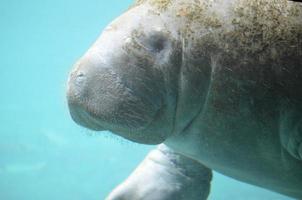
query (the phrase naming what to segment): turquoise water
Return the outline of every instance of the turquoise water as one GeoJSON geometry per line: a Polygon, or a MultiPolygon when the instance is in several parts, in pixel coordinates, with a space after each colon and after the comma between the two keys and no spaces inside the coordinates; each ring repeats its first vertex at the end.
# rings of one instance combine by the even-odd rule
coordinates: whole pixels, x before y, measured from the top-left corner
{"type": "MultiPolygon", "coordinates": [[[[34,0],[0,0],[0,56],[1,60],[0,83],[1,96],[0,105],[0,200],[101,200],[120,182],[129,174],[152,147],[143,145],[134,144],[112,136],[108,133],[101,133],[95,134],[76,125],[69,116],[65,98],[65,85],[69,71],[72,65],[87,49],[97,37],[106,24],[124,11],[131,4],[131,0],[87,0],[83,1],[75,0],[46,0],[42,1],[34,0]]],[[[210,200],[285,200],[289,198],[255,187],[244,184],[215,173],[210,200]]]]}

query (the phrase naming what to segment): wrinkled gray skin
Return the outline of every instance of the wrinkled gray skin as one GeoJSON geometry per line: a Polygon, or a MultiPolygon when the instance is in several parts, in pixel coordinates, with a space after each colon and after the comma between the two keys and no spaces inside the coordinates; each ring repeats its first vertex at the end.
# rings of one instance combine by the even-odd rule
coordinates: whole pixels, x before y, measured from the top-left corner
{"type": "Polygon", "coordinates": [[[301,45],[302,31],[302,4],[280,0],[276,1],[246,0],[140,0],[130,9],[110,24],[87,52],[76,64],[69,78],[67,95],[71,116],[78,124],[96,131],[107,130],[135,142],[147,144],[163,144],[149,154],[131,176],[108,196],[108,200],[132,199],[133,200],[206,199],[209,193],[212,169],[236,179],[293,197],[302,199],[302,91],[302,49],[301,45]]]}

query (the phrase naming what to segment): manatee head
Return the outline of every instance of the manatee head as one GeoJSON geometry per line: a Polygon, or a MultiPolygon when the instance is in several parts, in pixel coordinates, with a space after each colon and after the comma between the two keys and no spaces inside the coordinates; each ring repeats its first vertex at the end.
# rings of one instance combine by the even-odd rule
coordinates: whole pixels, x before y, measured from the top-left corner
{"type": "Polygon", "coordinates": [[[200,85],[205,86],[204,82],[200,83],[196,78],[203,71],[186,68],[184,45],[184,39],[181,33],[179,21],[175,19],[175,15],[168,10],[164,11],[149,3],[138,3],[107,26],[94,44],[75,65],[69,76],[67,92],[68,105],[73,120],[80,125],[96,131],[108,130],[125,138],[139,143],[156,144],[163,142],[169,136],[186,127],[200,109],[201,102],[195,102],[196,98],[201,99],[200,91],[200,85]],[[190,85],[189,79],[193,79],[194,85],[190,85]]]}

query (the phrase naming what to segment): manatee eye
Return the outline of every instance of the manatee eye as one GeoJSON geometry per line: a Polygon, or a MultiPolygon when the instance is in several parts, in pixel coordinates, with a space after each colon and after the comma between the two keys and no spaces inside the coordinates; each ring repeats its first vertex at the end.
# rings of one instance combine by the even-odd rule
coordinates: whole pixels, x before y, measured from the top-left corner
{"type": "Polygon", "coordinates": [[[155,53],[161,52],[166,46],[167,40],[167,35],[165,33],[158,31],[152,33],[148,36],[147,37],[145,43],[144,41],[146,48],[155,53]]]}

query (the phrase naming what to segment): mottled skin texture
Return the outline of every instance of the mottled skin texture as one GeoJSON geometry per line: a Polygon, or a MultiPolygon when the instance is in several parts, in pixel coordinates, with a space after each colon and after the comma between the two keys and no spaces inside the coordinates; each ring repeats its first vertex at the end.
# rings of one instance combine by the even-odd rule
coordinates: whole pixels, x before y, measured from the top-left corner
{"type": "Polygon", "coordinates": [[[109,130],[123,137],[139,143],[154,144],[164,143],[172,153],[160,158],[168,161],[177,156],[181,161],[175,163],[176,169],[188,169],[187,165],[192,162],[197,174],[204,174],[205,179],[192,179],[193,187],[186,186],[187,182],[176,173],[173,167],[151,164],[157,160],[147,158],[130,177],[109,196],[109,200],[128,199],[173,199],[180,194],[184,194],[183,199],[199,199],[194,197],[185,196],[203,186],[203,199],[207,198],[211,177],[209,168],[239,180],[266,188],[296,198],[302,198],[302,78],[302,4],[280,0],[138,0],[131,8],[108,26],[97,41],[77,63],[70,76],[67,95],[71,114],[74,120],[79,124],[94,130],[109,130]],[[157,185],[156,171],[161,174],[166,184],[157,185]],[[181,186],[169,187],[170,180],[178,180],[181,186]],[[150,181],[147,185],[137,183],[147,177],[150,181]],[[155,171],[145,176],[145,171],[155,171]],[[170,196],[164,191],[170,191],[170,196]]]}

